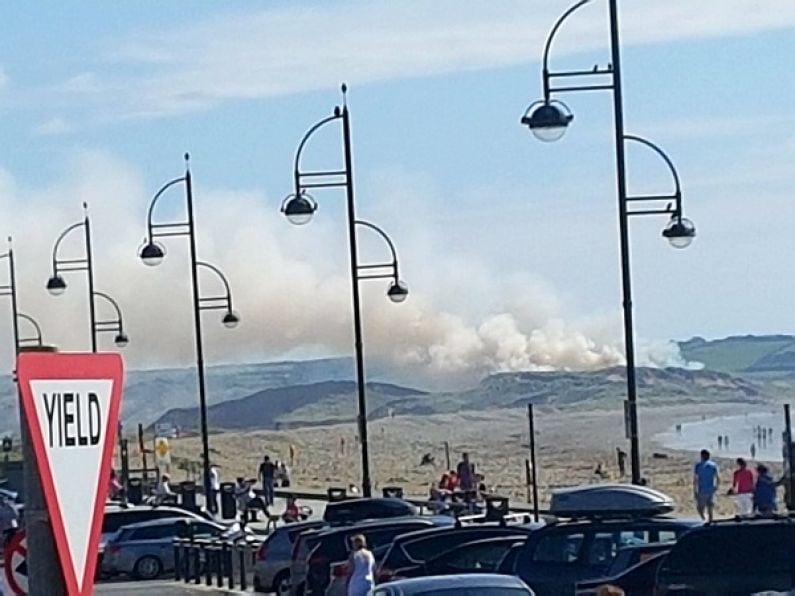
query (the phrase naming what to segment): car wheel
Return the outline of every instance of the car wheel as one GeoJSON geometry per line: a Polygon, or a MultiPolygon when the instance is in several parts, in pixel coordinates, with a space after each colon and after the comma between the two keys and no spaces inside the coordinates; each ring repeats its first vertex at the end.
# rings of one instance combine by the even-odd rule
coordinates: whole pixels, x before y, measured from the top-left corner
{"type": "Polygon", "coordinates": [[[284,570],[279,572],[274,579],[273,585],[271,591],[276,593],[279,596],[287,596],[290,592],[290,574],[289,570],[284,570]]]}
{"type": "Polygon", "coordinates": [[[162,572],[162,563],[156,556],[145,556],[136,561],[133,571],[133,574],[136,579],[150,580],[158,577],[162,572]]]}

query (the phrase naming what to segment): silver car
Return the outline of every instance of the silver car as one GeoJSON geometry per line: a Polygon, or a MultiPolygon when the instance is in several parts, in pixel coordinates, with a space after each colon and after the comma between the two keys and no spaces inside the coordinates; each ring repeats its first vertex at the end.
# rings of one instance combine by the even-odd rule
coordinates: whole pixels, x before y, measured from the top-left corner
{"type": "Polygon", "coordinates": [[[297,537],[303,532],[324,527],[326,523],[318,520],[286,524],[278,527],[272,532],[261,546],[257,554],[254,572],[254,589],[258,592],[275,592],[279,594],[287,594],[289,590],[291,571],[291,556],[297,537]]]}
{"type": "Polygon", "coordinates": [[[372,592],[372,596],[534,596],[533,591],[521,580],[513,576],[490,574],[466,574],[458,575],[434,576],[401,580],[379,586],[372,592]]]}
{"type": "MultiPolygon", "coordinates": [[[[174,570],[174,552],[173,541],[175,537],[185,534],[185,518],[166,518],[157,520],[128,525],[123,527],[107,541],[102,559],[102,573],[109,575],[127,574],[137,579],[154,579],[166,572],[174,570]]],[[[212,538],[219,537],[230,531],[228,527],[211,521],[189,519],[192,534],[196,538],[212,538]]]]}

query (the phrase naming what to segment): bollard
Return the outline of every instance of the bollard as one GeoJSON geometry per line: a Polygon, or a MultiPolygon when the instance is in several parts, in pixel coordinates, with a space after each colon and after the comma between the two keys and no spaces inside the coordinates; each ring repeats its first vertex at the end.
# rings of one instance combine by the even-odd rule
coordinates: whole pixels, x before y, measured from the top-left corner
{"type": "Polygon", "coordinates": [[[194,548],[194,577],[193,575],[194,584],[201,584],[201,562],[200,557],[201,551],[199,545],[195,543],[194,548]]]}
{"type": "Polygon", "coordinates": [[[216,580],[216,584],[219,588],[223,587],[224,569],[225,571],[226,551],[225,544],[223,541],[219,541],[217,545],[216,569],[217,575],[216,580]]]}
{"type": "Polygon", "coordinates": [[[205,584],[208,586],[212,586],[212,573],[213,565],[211,565],[211,557],[213,553],[213,548],[209,540],[204,541],[204,556],[205,578],[205,584]]]}
{"type": "Polygon", "coordinates": [[[241,546],[239,542],[237,548],[238,558],[238,562],[240,585],[240,590],[247,590],[246,574],[245,553],[245,543],[241,546]]]}
{"type": "Polygon", "coordinates": [[[174,561],[174,577],[175,581],[180,581],[181,577],[181,568],[180,570],[181,562],[181,547],[179,543],[180,539],[175,537],[173,541],[174,561]]]}
{"type": "Polygon", "coordinates": [[[227,571],[227,587],[233,590],[234,586],[234,572],[233,549],[233,544],[230,542],[225,542],[225,545],[227,548],[225,560],[227,565],[226,569],[227,571]]]}

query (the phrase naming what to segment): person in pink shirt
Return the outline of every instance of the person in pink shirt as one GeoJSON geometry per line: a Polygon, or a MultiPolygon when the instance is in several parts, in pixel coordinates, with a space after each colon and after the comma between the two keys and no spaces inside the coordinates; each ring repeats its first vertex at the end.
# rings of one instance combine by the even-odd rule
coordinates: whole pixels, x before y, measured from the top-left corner
{"type": "Polygon", "coordinates": [[[751,514],[753,510],[753,496],[755,485],[755,478],[753,473],[747,466],[746,462],[742,457],[736,460],[737,467],[733,475],[733,482],[729,494],[734,496],[735,500],[737,515],[742,516],[746,516],[751,514]]]}

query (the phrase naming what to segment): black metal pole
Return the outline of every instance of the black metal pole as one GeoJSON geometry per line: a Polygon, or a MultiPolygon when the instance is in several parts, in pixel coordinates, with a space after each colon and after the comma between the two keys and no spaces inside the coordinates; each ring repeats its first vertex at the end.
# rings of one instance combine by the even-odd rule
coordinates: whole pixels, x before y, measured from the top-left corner
{"type": "Polygon", "coordinates": [[[620,45],[617,0],[609,0],[611,46],[613,77],[614,122],[620,242],[621,270],[626,361],[627,399],[629,411],[629,431],[631,456],[631,478],[633,484],[641,484],[640,454],[637,409],[637,399],[634,342],[630,256],[629,225],[627,209],[627,200],[624,137],[623,104],[620,59],[620,45]]]}
{"type": "MultiPolygon", "coordinates": [[[[91,238],[90,221],[88,214],[86,214],[84,222],[86,250],[87,273],[88,281],[89,307],[91,334],[91,342],[92,352],[97,353],[97,333],[95,307],[94,278],[91,238]]],[[[86,204],[84,202],[84,208],[87,208],[86,204]]]]}
{"type": "Polygon", "coordinates": [[[15,349],[15,353],[19,354],[20,342],[18,324],[18,317],[19,317],[17,300],[16,281],[15,263],[13,249],[9,248],[8,254],[9,264],[9,286],[12,310],[12,325],[15,349]]]}
{"type": "Polygon", "coordinates": [[[537,475],[536,460],[535,437],[534,415],[533,404],[529,403],[528,408],[529,440],[529,446],[531,462],[531,466],[533,502],[533,506],[535,521],[539,522],[539,509],[538,494],[537,475]]]}
{"type": "Polygon", "coordinates": [[[363,345],[358,270],[358,259],[353,178],[353,171],[349,114],[347,106],[343,106],[342,112],[347,201],[352,290],[352,298],[354,333],[358,402],[358,428],[360,441],[361,455],[362,488],[363,496],[370,497],[372,488],[369,463],[366,392],[364,362],[364,349],[363,345]]]}
{"type": "Polygon", "coordinates": [[[786,505],[789,511],[795,509],[795,470],[793,470],[793,455],[792,434],[790,404],[784,404],[785,422],[785,434],[784,439],[786,442],[786,448],[785,452],[787,459],[787,486],[786,505]]]}
{"type": "Polygon", "coordinates": [[[191,266],[195,332],[197,368],[200,415],[200,428],[202,444],[203,470],[203,483],[205,499],[209,499],[210,492],[210,464],[206,393],[202,335],[197,250],[196,245],[191,173],[187,171],[185,177],[188,223],[189,231],[191,266]]]}

